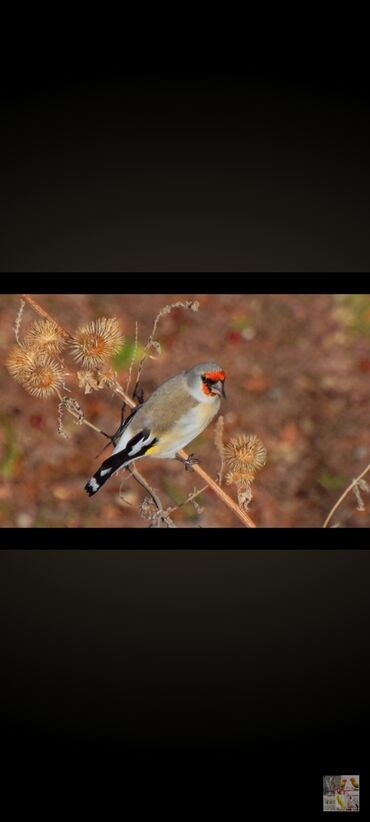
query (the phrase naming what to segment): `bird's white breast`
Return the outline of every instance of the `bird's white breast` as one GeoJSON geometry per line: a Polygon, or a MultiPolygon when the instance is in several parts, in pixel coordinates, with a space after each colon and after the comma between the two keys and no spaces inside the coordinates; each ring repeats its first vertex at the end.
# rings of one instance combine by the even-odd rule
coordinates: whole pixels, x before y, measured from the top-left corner
{"type": "Polygon", "coordinates": [[[170,431],[162,434],[159,441],[158,446],[153,452],[153,456],[168,458],[174,457],[177,452],[185,447],[201,433],[206,428],[218,411],[220,406],[220,400],[216,398],[214,404],[202,403],[194,407],[183,416],[179,418],[170,431]]]}

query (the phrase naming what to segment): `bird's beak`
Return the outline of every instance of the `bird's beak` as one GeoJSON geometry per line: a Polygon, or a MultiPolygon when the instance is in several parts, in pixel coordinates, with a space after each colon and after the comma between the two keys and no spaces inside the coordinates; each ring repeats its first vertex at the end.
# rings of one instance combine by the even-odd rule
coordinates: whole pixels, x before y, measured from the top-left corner
{"type": "Polygon", "coordinates": [[[217,382],[212,385],[212,391],[225,399],[227,398],[226,395],[225,390],[224,383],[222,380],[218,380],[217,382]]]}

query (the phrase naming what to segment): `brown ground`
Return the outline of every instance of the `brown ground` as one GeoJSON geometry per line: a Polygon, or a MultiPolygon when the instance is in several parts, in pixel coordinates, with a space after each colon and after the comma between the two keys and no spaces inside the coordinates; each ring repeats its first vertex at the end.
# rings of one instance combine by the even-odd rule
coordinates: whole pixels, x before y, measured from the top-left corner
{"type": "MultiPolygon", "coordinates": [[[[268,452],[268,463],[256,479],[250,513],[260,527],[320,527],[331,507],[347,485],[370,461],[369,395],[370,349],[370,297],[363,295],[180,295],[88,295],[36,296],[39,301],[69,329],[98,316],[117,316],[121,321],[126,338],[134,338],[135,320],[139,321],[139,340],[145,343],[157,311],[167,303],[182,299],[200,299],[200,313],[177,310],[162,319],[156,336],[162,347],[162,356],[146,363],[142,383],[147,396],[159,382],[188,366],[205,359],[218,359],[227,373],[227,401],[223,406],[226,440],[240,432],[255,433],[263,440],[268,452]]],[[[131,479],[127,485],[127,496],[132,507],[125,505],[118,498],[119,479],[113,479],[96,497],[89,499],[83,491],[84,484],[99,463],[94,457],[104,444],[103,438],[70,420],[66,425],[71,438],[63,440],[57,432],[56,400],[35,400],[12,380],[3,366],[9,347],[14,341],[13,327],[20,299],[1,294],[0,313],[1,381],[0,437],[0,525],[18,527],[147,527],[147,522],[139,517],[137,507],[144,494],[131,479]]],[[[185,471],[179,463],[142,460],[139,467],[167,504],[182,501],[197,482],[195,475],[185,471]]],[[[200,519],[190,504],[173,515],[177,525],[242,527],[240,522],[209,490],[200,499],[205,511],[200,519]]],[[[120,416],[120,401],[105,390],[85,397],[73,388],[89,420],[109,431],[115,430],[120,416]]],[[[351,494],[332,522],[344,526],[367,527],[370,523],[370,502],[364,492],[365,512],[357,512],[355,495],[351,494]]],[[[213,431],[211,427],[189,448],[200,457],[203,467],[215,477],[220,463],[213,442],[213,431]]],[[[25,312],[24,329],[37,317],[28,307],[25,312]]],[[[124,386],[128,367],[124,364],[118,377],[124,386]]]]}

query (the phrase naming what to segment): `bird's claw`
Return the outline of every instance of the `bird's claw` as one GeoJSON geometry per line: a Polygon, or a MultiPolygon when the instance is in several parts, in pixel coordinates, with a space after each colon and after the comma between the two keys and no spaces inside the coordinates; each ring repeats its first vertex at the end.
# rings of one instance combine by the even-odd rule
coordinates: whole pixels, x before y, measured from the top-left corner
{"type": "Polygon", "coordinates": [[[187,471],[192,470],[193,470],[193,466],[194,464],[198,464],[200,461],[194,454],[190,454],[186,460],[178,455],[177,454],[176,459],[182,463],[187,471]]]}

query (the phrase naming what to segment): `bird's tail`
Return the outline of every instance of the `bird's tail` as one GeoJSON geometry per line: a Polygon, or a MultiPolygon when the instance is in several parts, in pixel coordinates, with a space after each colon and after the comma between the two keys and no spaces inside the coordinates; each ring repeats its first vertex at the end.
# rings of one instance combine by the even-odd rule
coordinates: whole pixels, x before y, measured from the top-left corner
{"type": "Polygon", "coordinates": [[[146,428],[134,435],[127,444],[125,448],[113,454],[106,460],[103,463],[98,470],[85,486],[86,491],[90,497],[97,493],[109,478],[119,470],[139,458],[144,456],[150,448],[157,442],[157,438],[152,435],[146,428]]]}
{"type": "Polygon", "coordinates": [[[111,476],[117,471],[122,468],[131,461],[124,451],[122,451],[112,455],[106,460],[102,464],[96,473],[90,478],[85,487],[86,491],[90,497],[97,493],[111,476]]]}

